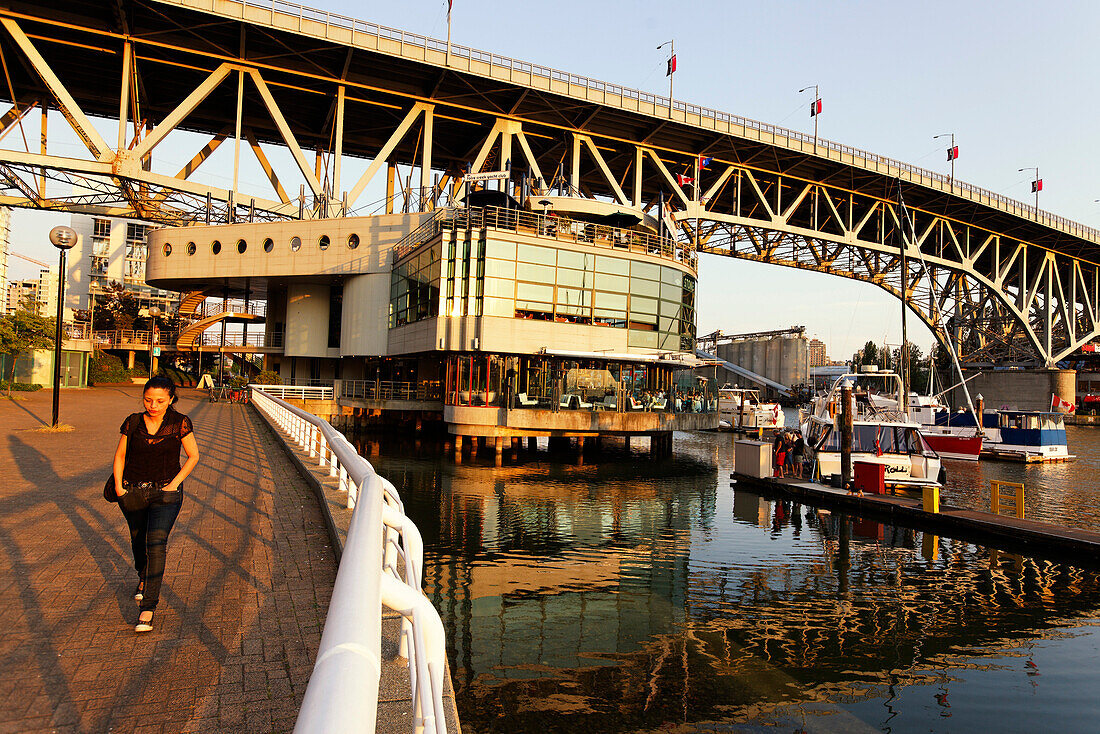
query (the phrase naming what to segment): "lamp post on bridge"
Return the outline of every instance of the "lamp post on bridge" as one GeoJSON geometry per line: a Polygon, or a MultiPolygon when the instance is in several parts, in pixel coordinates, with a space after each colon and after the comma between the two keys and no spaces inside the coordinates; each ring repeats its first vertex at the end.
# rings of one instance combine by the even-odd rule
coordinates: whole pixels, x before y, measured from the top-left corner
{"type": "Polygon", "coordinates": [[[822,104],[819,89],[819,85],[815,84],[804,87],[798,91],[802,93],[812,88],[814,91],[814,97],[810,107],[810,115],[814,121],[814,143],[813,141],[814,154],[817,154],[818,140],[818,117],[822,110],[822,104]]]}
{"type": "Polygon", "coordinates": [[[1042,180],[1039,175],[1039,167],[1025,167],[1018,169],[1018,172],[1029,171],[1034,171],[1035,177],[1031,185],[1032,191],[1035,195],[1035,206],[1036,212],[1038,212],[1039,206],[1038,200],[1039,198],[1039,193],[1042,189],[1042,180]]]}
{"type": "Polygon", "coordinates": [[[951,165],[951,170],[949,182],[949,189],[953,194],[953,182],[955,175],[955,161],[958,156],[958,148],[955,143],[955,136],[953,132],[933,136],[933,140],[950,136],[950,146],[947,151],[947,158],[951,165]]]}
{"type": "Polygon", "coordinates": [[[52,400],[52,425],[55,429],[58,425],[59,413],[59,393],[61,366],[61,350],[63,338],[63,317],[66,262],[67,251],[76,244],[78,237],[77,233],[72,228],[65,226],[57,226],[50,231],[49,238],[51,242],[59,251],[58,287],[55,335],[53,391],[52,400]]]}
{"type": "Polygon", "coordinates": [[[670,56],[667,62],[667,68],[666,75],[669,79],[669,116],[671,121],[673,114],[673,77],[676,70],[676,57],[674,45],[674,39],[658,45],[657,49],[659,50],[666,46],[670,46],[670,56]]]}

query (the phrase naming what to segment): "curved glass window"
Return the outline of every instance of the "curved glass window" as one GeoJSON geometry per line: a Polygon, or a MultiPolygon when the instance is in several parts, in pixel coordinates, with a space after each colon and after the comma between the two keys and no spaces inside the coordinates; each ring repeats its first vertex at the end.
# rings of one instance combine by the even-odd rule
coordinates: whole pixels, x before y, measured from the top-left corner
{"type": "Polygon", "coordinates": [[[172,247],[170,243],[165,243],[163,247],[164,257],[170,256],[172,251],[172,247]]]}
{"type": "Polygon", "coordinates": [[[291,251],[296,252],[300,250],[301,246],[301,239],[296,236],[291,239],[290,243],[290,247],[291,251]]]}
{"type": "Polygon", "coordinates": [[[244,254],[247,248],[247,242],[243,239],[239,239],[236,246],[239,254],[244,254]]]}
{"type": "Polygon", "coordinates": [[[266,253],[271,253],[274,247],[274,241],[270,238],[265,238],[263,244],[263,248],[266,253]]]}
{"type": "Polygon", "coordinates": [[[330,245],[330,239],[327,235],[323,235],[319,238],[318,243],[319,249],[323,251],[327,250],[330,245]]]}
{"type": "Polygon", "coordinates": [[[197,248],[195,242],[188,242],[186,249],[189,256],[193,256],[196,252],[197,248]]]}
{"type": "Polygon", "coordinates": [[[216,255],[220,254],[222,245],[217,239],[212,242],[211,249],[213,254],[216,255]]]}
{"type": "Polygon", "coordinates": [[[358,235],[353,233],[348,236],[347,245],[349,249],[356,249],[360,243],[360,239],[358,235]]]}

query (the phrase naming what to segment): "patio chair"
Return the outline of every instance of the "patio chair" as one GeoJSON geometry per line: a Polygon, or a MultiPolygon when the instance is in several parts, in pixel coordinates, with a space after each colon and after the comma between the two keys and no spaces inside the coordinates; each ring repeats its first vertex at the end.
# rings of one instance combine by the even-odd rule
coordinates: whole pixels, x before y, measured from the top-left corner
{"type": "Polygon", "coordinates": [[[533,407],[538,405],[538,400],[535,398],[528,398],[527,393],[518,393],[516,397],[519,405],[522,407],[533,407]]]}

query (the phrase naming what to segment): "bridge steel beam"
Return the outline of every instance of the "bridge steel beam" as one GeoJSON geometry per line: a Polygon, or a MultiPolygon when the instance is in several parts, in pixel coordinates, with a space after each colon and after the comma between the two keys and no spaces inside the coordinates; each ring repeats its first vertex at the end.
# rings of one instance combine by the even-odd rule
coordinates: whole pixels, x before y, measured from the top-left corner
{"type": "Polygon", "coordinates": [[[649,210],[702,252],[824,272],[871,283],[905,299],[941,342],[956,345],[965,361],[1052,365],[1100,336],[1100,232],[933,172],[793,131],[528,63],[430,39],[290,4],[264,7],[235,0],[118,0],[106,14],[92,4],[62,1],[60,9],[25,0],[9,0],[0,11],[0,50],[10,74],[0,92],[13,106],[0,117],[0,204],[143,219],[170,225],[241,220],[243,207],[254,221],[349,214],[372,212],[363,194],[384,167],[391,193],[383,208],[428,211],[462,193],[465,173],[511,168],[511,187],[545,195],[564,175],[573,194],[649,210]],[[60,110],[87,150],[62,154],[54,144],[32,153],[21,126],[47,109],[60,110]],[[262,181],[228,187],[199,167],[232,135],[235,161],[250,151],[262,172],[262,181]],[[896,195],[902,181],[913,228],[903,227],[896,195]],[[185,164],[169,154],[199,149],[185,164]],[[906,242],[907,273],[901,273],[901,240],[906,242]],[[318,155],[315,168],[305,158],[311,149],[318,155]]]}

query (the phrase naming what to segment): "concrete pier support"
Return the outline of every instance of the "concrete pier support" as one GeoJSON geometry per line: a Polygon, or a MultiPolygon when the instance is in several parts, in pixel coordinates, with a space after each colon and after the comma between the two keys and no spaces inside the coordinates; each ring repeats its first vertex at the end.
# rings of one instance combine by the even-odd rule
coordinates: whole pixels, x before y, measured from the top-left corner
{"type": "Polygon", "coordinates": [[[537,452],[537,438],[533,436],[528,437],[527,443],[527,447],[528,451],[533,452],[537,452]]]}
{"type": "Polygon", "coordinates": [[[628,454],[632,448],[632,437],[628,434],[625,438],[625,447],[628,454]]]}
{"type": "Polygon", "coordinates": [[[135,351],[132,350],[128,352],[127,367],[129,369],[134,369],[135,365],[135,359],[136,355],[135,351]]]}
{"type": "Polygon", "coordinates": [[[502,465],[503,451],[506,437],[498,436],[495,439],[495,459],[498,466],[502,465]]]}
{"type": "Polygon", "coordinates": [[[463,435],[455,435],[454,440],[454,457],[456,463],[461,463],[462,459],[463,443],[463,435]]]}
{"type": "MultiPolygon", "coordinates": [[[[1004,407],[1022,410],[1050,411],[1053,394],[1070,403],[1076,403],[1076,371],[1053,369],[1028,369],[987,371],[971,379],[975,371],[964,369],[963,376],[968,380],[967,386],[976,403],[976,395],[983,394],[986,409],[998,409],[1004,407]]],[[[966,402],[962,388],[955,388],[951,393],[951,402],[956,407],[965,406],[966,402]]]]}

